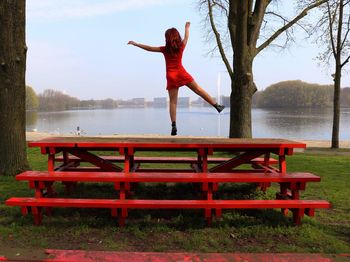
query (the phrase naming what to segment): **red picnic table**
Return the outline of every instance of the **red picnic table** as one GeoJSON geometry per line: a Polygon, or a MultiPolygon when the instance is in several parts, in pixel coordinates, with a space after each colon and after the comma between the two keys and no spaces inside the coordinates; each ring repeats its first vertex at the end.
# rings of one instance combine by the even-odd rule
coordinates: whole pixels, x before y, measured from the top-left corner
{"type": "Polygon", "coordinates": [[[330,204],[326,201],[318,200],[299,200],[299,190],[305,190],[306,182],[319,182],[320,178],[310,173],[287,173],[286,156],[293,154],[294,149],[307,147],[304,143],[281,139],[244,139],[210,138],[160,137],[155,138],[145,137],[54,137],[28,143],[30,147],[41,147],[41,154],[48,154],[48,171],[28,171],[16,176],[16,179],[28,181],[31,188],[35,189],[35,198],[12,198],[6,201],[7,206],[21,206],[24,216],[31,209],[36,224],[41,224],[42,211],[45,207],[49,214],[52,207],[110,208],[112,216],[119,216],[119,222],[122,227],[130,209],[204,209],[207,222],[211,223],[214,211],[216,217],[220,217],[222,209],[259,208],[280,208],[286,215],[288,210],[292,210],[294,223],[300,224],[302,217],[306,214],[313,217],[315,208],[329,208],[330,204]],[[130,184],[139,182],[158,183],[198,183],[202,185],[204,199],[175,200],[161,199],[128,199],[128,194],[131,190],[130,184]],[[119,199],[89,199],[57,198],[53,188],[53,183],[60,181],[68,185],[80,182],[95,182],[114,183],[114,188],[119,191],[119,199]],[[213,200],[213,192],[218,191],[218,183],[257,183],[263,191],[273,183],[280,183],[280,190],[274,200],[213,200]],[[180,156],[173,152],[195,152],[195,157],[180,156]],[[176,168],[174,164],[183,164],[189,162],[191,169],[184,169],[182,165],[176,168]],[[142,168],[144,163],[157,163],[153,168],[142,168]],[[140,156],[137,152],[152,152],[152,155],[140,156]],[[221,152],[226,152],[225,157],[217,155],[221,152]],[[105,152],[113,153],[106,157],[105,152]],[[85,162],[91,165],[80,165],[85,162]],[[171,163],[171,169],[166,165],[171,163]],[[165,164],[166,168],[160,166],[165,164]]]}
{"type": "MultiPolygon", "coordinates": [[[[79,162],[89,162],[101,171],[114,171],[125,172],[138,171],[140,163],[192,163],[195,172],[241,172],[238,167],[248,163],[254,164],[254,171],[263,169],[267,172],[275,172],[286,173],[286,155],[292,155],[295,148],[305,148],[306,144],[298,142],[282,139],[240,139],[218,138],[185,138],[159,137],[155,138],[119,137],[104,138],[90,137],[54,137],[28,143],[30,147],[40,147],[43,154],[48,154],[48,171],[61,170],[81,170],[75,165],[79,162]],[[140,151],[151,151],[155,152],[172,151],[190,151],[198,153],[196,158],[177,157],[173,156],[167,157],[138,157],[134,154],[140,151]],[[106,157],[95,154],[96,151],[112,151],[116,152],[115,156],[106,157]],[[216,152],[226,152],[232,155],[230,158],[226,158],[210,157],[216,152]],[[123,169],[113,163],[118,161],[124,164],[123,169]],[[61,166],[55,167],[56,161],[64,161],[61,166]],[[217,164],[208,169],[208,162],[217,164]],[[277,159],[270,159],[271,154],[275,155],[277,159]],[[278,164],[278,168],[271,167],[271,164],[278,164]],[[61,152],[63,156],[57,157],[61,152]]],[[[182,171],[173,169],[174,172],[182,171]]]]}

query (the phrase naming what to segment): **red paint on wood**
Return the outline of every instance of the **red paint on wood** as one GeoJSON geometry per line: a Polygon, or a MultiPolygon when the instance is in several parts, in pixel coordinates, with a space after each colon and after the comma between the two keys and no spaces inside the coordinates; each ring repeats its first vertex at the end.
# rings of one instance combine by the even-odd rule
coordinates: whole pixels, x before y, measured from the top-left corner
{"type": "Polygon", "coordinates": [[[94,146],[104,147],[108,146],[113,147],[129,147],[133,148],[148,147],[153,147],[155,146],[161,148],[167,147],[172,148],[180,148],[207,147],[212,148],[229,147],[242,148],[240,147],[263,148],[274,146],[276,148],[282,148],[286,149],[291,148],[305,148],[307,144],[284,139],[245,139],[223,138],[187,138],[181,137],[171,138],[167,137],[147,138],[130,137],[124,138],[112,137],[108,138],[94,137],[53,137],[51,138],[46,138],[41,140],[28,143],[30,147],[41,147],[45,146],[66,147],[72,147],[76,146],[87,147],[96,147],[94,146]]]}
{"type": "MultiPolygon", "coordinates": [[[[46,252],[50,258],[43,260],[46,262],[71,262],[75,261],[86,262],[94,262],[98,261],[113,262],[142,262],[146,261],[153,262],[176,262],[180,261],[197,262],[211,261],[230,262],[240,262],[244,261],[249,262],[328,262],[337,261],[341,255],[310,254],[290,253],[208,253],[170,253],[148,252],[118,252],[96,251],[70,250],[46,250],[46,252]]],[[[345,255],[349,257],[349,253],[345,255]]]]}
{"type": "MultiPolygon", "coordinates": [[[[276,173],[192,173],[175,173],[161,172],[143,173],[139,172],[133,173],[111,172],[67,172],[59,171],[55,172],[41,171],[26,171],[16,176],[16,180],[33,181],[56,181],[107,182],[247,182],[258,183],[263,182],[267,183],[274,182],[282,183],[293,182],[319,182],[321,177],[306,172],[305,173],[299,172],[282,174],[276,173]]],[[[281,187],[282,194],[286,193],[286,187],[290,184],[283,184],[281,187]]],[[[293,189],[298,189],[297,187],[293,189]]]]}
{"type": "MultiPolygon", "coordinates": [[[[143,163],[195,163],[199,163],[198,158],[192,157],[151,157],[148,156],[144,157],[135,156],[134,160],[137,164],[138,162],[143,163]]],[[[271,165],[278,164],[278,160],[270,157],[267,161],[262,158],[256,158],[252,160],[251,159],[251,163],[266,165],[271,165]]],[[[116,162],[121,162],[125,161],[125,156],[124,155],[120,156],[99,156],[107,161],[116,162]]],[[[230,158],[224,157],[208,157],[208,163],[219,163],[224,162],[230,160],[230,158]]],[[[68,159],[72,161],[82,161],[84,160],[74,156],[72,156],[68,159]]],[[[61,156],[57,156],[55,160],[61,162],[65,159],[61,156]]]]}
{"type": "MultiPolygon", "coordinates": [[[[330,208],[330,203],[323,200],[125,200],[103,199],[84,199],[50,198],[18,198],[14,197],[9,199],[5,203],[9,206],[19,206],[42,207],[50,206],[55,207],[67,207],[90,208],[122,208],[145,209],[192,209],[196,208],[200,209],[205,208],[240,209],[274,208],[287,208],[291,209],[296,208],[330,208]]],[[[33,211],[33,213],[38,213],[38,211],[33,211]]],[[[38,210],[35,207],[34,210],[38,210]]]]}

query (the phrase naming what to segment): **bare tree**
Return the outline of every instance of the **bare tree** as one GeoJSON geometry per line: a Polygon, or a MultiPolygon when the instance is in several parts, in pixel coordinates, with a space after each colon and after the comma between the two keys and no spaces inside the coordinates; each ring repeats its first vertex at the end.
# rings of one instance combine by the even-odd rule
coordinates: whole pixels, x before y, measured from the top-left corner
{"type": "Polygon", "coordinates": [[[217,46],[228,73],[231,79],[231,91],[230,100],[231,104],[230,117],[230,137],[237,137],[239,138],[252,137],[251,118],[251,110],[252,96],[257,90],[253,76],[253,63],[254,59],[261,51],[275,43],[277,38],[281,40],[284,35],[283,41],[278,45],[285,46],[292,38],[292,29],[307,15],[309,11],[325,3],[328,0],[317,0],[309,1],[310,3],[293,17],[289,18],[278,11],[278,0],[200,0],[199,4],[201,9],[205,9],[212,31],[216,40],[217,46]],[[231,64],[227,54],[218,24],[227,28],[233,55],[231,64]],[[261,35],[262,31],[266,32],[271,34],[261,35]],[[225,19],[226,23],[222,23],[221,19],[225,19]],[[280,22],[278,27],[276,27],[276,22],[280,22]],[[276,2],[276,6],[271,4],[276,2]]]}
{"type": "Polygon", "coordinates": [[[28,167],[26,152],[25,125],[25,79],[26,59],[25,26],[25,0],[17,0],[13,1],[7,0],[2,0],[0,3],[0,175],[13,175],[28,167]]]}
{"type": "Polygon", "coordinates": [[[345,66],[350,60],[350,0],[328,0],[326,5],[320,9],[321,11],[320,19],[316,25],[315,29],[317,42],[325,48],[318,58],[327,65],[333,64],[335,72],[332,75],[334,82],[333,114],[333,122],[331,146],[333,148],[339,148],[339,136],[340,114],[340,100],[341,84],[342,72],[345,66]]]}

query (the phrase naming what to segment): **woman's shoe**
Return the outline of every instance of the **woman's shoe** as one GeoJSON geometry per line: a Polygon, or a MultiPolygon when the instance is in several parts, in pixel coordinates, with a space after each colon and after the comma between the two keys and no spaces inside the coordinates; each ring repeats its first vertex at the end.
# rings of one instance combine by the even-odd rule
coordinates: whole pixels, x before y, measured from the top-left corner
{"type": "Polygon", "coordinates": [[[222,110],[226,107],[223,105],[215,104],[214,106],[219,113],[222,111],[224,111],[222,110]]]}
{"type": "Polygon", "coordinates": [[[176,136],[177,134],[177,130],[176,126],[172,126],[171,135],[172,136],[176,136]]]}

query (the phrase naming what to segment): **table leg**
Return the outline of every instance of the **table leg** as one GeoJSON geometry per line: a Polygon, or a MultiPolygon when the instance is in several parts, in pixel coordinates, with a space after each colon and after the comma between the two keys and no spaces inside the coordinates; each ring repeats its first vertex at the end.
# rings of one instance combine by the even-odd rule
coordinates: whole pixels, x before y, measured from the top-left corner
{"type": "MultiPolygon", "coordinates": [[[[289,199],[288,194],[288,184],[286,183],[280,183],[280,192],[276,194],[277,197],[275,198],[280,199],[289,199]]],[[[290,211],[286,208],[282,208],[281,211],[282,212],[284,216],[287,216],[288,215],[288,211],[290,211]]]]}
{"type": "Polygon", "coordinates": [[[279,172],[284,173],[288,172],[287,171],[286,163],[286,159],[285,155],[280,155],[279,158],[279,172]]]}
{"type": "Polygon", "coordinates": [[[198,151],[198,167],[202,170],[200,171],[205,173],[208,172],[208,149],[202,148],[201,147],[198,151]]]}
{"type": "Polygon", "coordinates": [[[125,200],[126,198],[126,184],[128,183],[121,182],[120,185],[120,191],[119,196],[120,200],[125,200]]]}
{"type": "MultiPolygon", "coordinates": [[[[210,225],[211,225],[212,221],[212,209],[210,208],[206,208],[205,211],[205,217],[207,221],[207,224],[210,225]]],[[[212,200],[213,198],[213,183],[206,183],[208,184],[207,191],[207,200],[212,200]]]]}
{"type": "Polygon", "coordinates": [[[54,171],[55,165],[55,154],[49,153],[48,158],[48,171],[54,171]]]}

